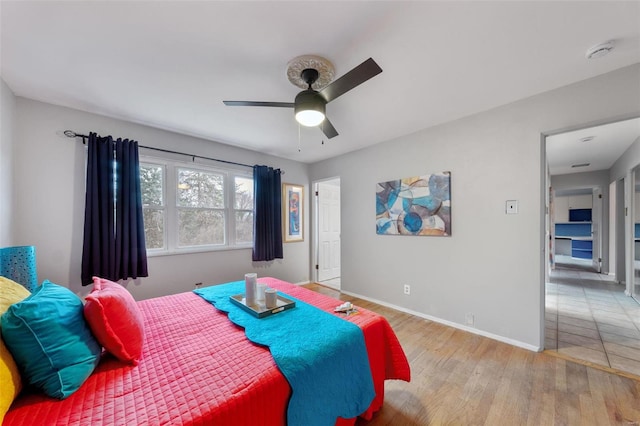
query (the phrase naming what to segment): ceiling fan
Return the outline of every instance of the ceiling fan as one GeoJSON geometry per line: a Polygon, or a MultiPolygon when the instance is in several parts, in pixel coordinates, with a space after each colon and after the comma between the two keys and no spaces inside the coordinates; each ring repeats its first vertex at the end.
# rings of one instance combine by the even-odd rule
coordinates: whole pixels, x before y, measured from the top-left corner
{"type": "Polygon", "coordinates": [[[331,83],[333,75],[333,67],[329,61],[321,57],[307,55],[293,59],[288,66],[288,72],[289,80],[294,84],[305,89],[296,96],[294,102],[232,101],[222,101],[226,106],[248,106],[293,108],[296,120],[302,125],[310,127],[321,125],[321,129],[328,138],[334,138],[338,133],[325,114],[326,104],[334,100],[343,94],[356,87],[382,72],[381,68],[371,57],[331,83]]]}

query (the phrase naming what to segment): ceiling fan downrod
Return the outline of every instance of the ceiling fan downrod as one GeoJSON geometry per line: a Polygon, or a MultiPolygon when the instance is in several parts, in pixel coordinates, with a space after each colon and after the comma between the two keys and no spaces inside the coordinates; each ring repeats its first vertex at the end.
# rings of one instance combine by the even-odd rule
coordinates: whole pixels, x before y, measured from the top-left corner
{"type": "Polygon", "coordinates": [[[305,68],[301,73],[301,77],[308,85],[308,89],[306,90],[312,90],[312,86],[317,80],[319,76],[319,74],[317,70],[312,68],[305,68]]]}

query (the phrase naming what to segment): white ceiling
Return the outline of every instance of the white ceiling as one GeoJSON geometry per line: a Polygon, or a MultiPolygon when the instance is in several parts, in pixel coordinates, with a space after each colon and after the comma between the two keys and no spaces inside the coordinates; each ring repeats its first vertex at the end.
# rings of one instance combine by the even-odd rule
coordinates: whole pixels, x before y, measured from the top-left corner
{"type": "Polygon", "coordinates": [[[547,137],[546,151],[550,174],[555,175],[603,170],[609,170],[615,162],[640,136],[640,118],[636,118],[604,125],[586,128],[547,137]],[[571,167],[580,164],[590,164],[585,167],[571,167]]]}
{"type": "MultiPolygon", "coordinates": [[[[391,139],[640,62],[640,2],[559,2],[418,2],[376,1],[335,2],[319,1],[279,2],[158,1],[154,2],[72,1],[2,1],[0,5],[1,23],[1,76],[16,95],[61,105],[259,151],[304,162],[313,162],[391,139]],[[328,141],[317,128],[303,129],[298,153],[298,127],[289,108],[224,107],[222,100],[292,101],[299,90],[288,81],[285,73],[288,60],[303,54],[322,55],[334,63],[337,78],[372,56],[384,72],[327,105],[327,114],[340,135],[328,141]],[[586,49],[605,40],[615,40],[616,49],[603,59],[585,60],[586,49]]],[[[73,131],[88,132],[79,122],[73,131]]]]}

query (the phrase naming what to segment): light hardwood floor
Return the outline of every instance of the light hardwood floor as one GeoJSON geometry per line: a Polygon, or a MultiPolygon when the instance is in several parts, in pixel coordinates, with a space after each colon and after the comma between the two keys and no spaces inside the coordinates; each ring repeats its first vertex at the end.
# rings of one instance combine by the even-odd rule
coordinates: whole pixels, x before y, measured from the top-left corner
{"type": "Polygon", "coordinates": [[[383,408],[368,422],[359,420],[357,426],[392,425],[396,426],[433,425],[640,425],[640,382],[636,380],[546,354],[533,352],[443,325],[343,294],[338,291],[316,284],[308,284],[307,288],[347,301],[385,316],[395,331],[403,347],[411,366],[412,379],[410,383],[399,381],[387,381],[383,408]]]}

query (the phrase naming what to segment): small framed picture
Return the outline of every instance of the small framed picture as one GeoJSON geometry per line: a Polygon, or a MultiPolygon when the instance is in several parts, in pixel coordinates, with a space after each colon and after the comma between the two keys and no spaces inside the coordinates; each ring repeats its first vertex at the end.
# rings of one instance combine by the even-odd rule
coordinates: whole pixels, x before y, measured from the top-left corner
{"type": "Polygon", "coordinates": [[[303,223],[304,187],[300,185],[283,183],[282,194],[283,206],[282,210],[283,214],[283,221],[284,243],[304,241],[303,232],[304,225],[303,223]]]}

